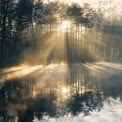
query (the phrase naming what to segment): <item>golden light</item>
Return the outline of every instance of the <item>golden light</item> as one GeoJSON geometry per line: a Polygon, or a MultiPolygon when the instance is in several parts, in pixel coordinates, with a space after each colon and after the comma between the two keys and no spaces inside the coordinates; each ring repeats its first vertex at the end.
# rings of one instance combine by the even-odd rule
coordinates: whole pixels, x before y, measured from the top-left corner
{"type": "Polygon", "coordinates": [[[64,20],[66,21],[62,21],[61,26],[60,25],[61,30],[65,31],[71,24],[71,23],[72,22],[68,21],[64,20]]]}
{"type": "Polygon", "coordinates": [[[64,87],[62,89],[62,93],[65,94],[69,92],[69,89],[68,89],[64,87]]]}
{"type": "Polygon", "coordinates": [[[33,91],[33,97],[36,97],[36,93],[37,92],[33,91]]]}

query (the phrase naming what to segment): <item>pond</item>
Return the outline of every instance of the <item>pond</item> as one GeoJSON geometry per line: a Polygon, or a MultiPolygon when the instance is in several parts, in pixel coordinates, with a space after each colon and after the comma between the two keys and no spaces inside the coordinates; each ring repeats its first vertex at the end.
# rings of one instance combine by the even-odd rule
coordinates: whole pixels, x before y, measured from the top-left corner
{"type": "Polygon", "coordinates": [[[122,65],[118,63],[97,62],[95,63],[86,63],[84,64],[80,63],[76,63],[68,64],[64,63],[45,65],[34,65],[36,66],[23,65],[15,67],[3,69],[0,72],[1,75],[0,80],[1,84],[0,89],[0,118],[1,122],[94,122],[92,121],[101,122],[111,122],[122,121],[122,105],[121,101],[122,93],[122,89],[121,91],[122,85],[121,81],[122,79],[122,65]]]}

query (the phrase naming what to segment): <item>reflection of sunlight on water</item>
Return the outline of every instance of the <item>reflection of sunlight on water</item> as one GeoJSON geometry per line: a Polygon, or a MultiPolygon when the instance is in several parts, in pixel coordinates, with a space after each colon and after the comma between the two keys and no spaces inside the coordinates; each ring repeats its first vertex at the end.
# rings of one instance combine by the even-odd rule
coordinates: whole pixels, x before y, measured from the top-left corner
{"type": "MultiPolygon", "coordinates": [[[[111,63],[101,62],[94,63],[80,64],[71,64],[69,67],[68,65],[61,62],[60,64],[40,65],[33,66],[23,65],[16,67],[9,68],[3,69],[0,72],[1,77],[0,78],[0,82],[4,81],[8,81],[14,79],[24,78],[28,77],[26,78],[34,79],[34,86],[33,97],[37,97],[35,96],[41,93],[39,92],[45,92],[45,94],[50,91],[48,89],[58,90],[57,89],[57,87],[61,95],[68,95],[70,94],[72,89],[69,88],[69,85],[67,88],[67,83],[73,86],[70,86],[73,88],[75,93],[83,94],[86,91],[90,91],[101,87],[100,84],[103,83],[104,78],[105,79],[109,78],[115,75],[120,74],[122,73],[122,65],[120,64],[111,63]],[[98,81],[101,81],[102,79],[102,82],[100,82],[98,81]],[[116,71],[119,70],[119,72],[116,71]],[[98,82],[99,82],[99,84],[97,83],[98,82]],[[59,84],[59,88],[58,86],[59,84]]],[[[105,87],[106,87],[113,86],[111,85],[116,83],[112,81],[107,83],[109,86],[105,83],[105,87]]],[[[119,86],[121,86],[121,83],[117,81],[115,81],[119,83],[119,86]]],[[[28,80],[26,80],[27,83],[31,82],[28,80]]]]}
{"type": "MultiPolygon", "coordinates": [[[[62,62],[59,64],[42,65],[30,66],[26,65],[22,65],[15,67],[8,68],[0,70],[0,76],[1,74],[0,81],[0,82],[12,80],[13,79],[26,77],[30,78],[34,78],[36,83],[36,87],[35,89],[38,89],[40,92],[40,89],[44,87],[45,88],[54,88],[58,87],[55,85],[59,84],[61,83],[57,81],[70,82],[72,82],[71,83],[75,89],[79,91],[79,93],[84,93],[86,89],[88,89],[87,90],[95,85],[95,82],[102,80],[107,79],[115,75],[121,74],[122,72],[122,65],[120,64],[111,63],[101,62],[94,63],[78,64],[74,64],[70,65],[70,67],[62,62]],[[84,88],[86,84],[87,85],[89,86],[86,88],[84,88]],[[68,79],[70,80],[72,81],[68,81],[68,79]],[[87,84],[88,83],[90,84],[87,84]]],[[[66,93],[70,91],[66,89],[68,88],[65,88],[62,90],[65,95],[66,93]]],[[[36,94],[37,90],[36,90],[34,97],[36,94]]]]}
{"type": "Polygon", "coordinates": [[[69,98],[70,94],[70,89],[68,88],[65,87],[67,86],[62,86],[60,89],[58,86],[57,91],[57,100],[61,101],[66,100],[69,98]]]}
{"type": "Polygon", "coordinates": [[[62,94],[67,94],[69,91],[69,89],[65,87],[64,87],[60,90],[62,90],[62,94]]]}
{"type": "Polygon", "coordinates": [[[34,89],[33,92],[33,97],[36,97],[36,93],[34,89]]]}

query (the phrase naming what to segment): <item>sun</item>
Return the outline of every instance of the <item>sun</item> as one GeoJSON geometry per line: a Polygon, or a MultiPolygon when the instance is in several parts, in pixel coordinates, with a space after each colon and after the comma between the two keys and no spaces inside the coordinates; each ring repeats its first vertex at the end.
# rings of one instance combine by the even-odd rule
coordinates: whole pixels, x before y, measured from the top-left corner
{"type": "Polygon", "coordinates": [[[71,22],[69,21],[64,20],[66,21],[62,21],[61,26],[60,25],[61,30],[66,31],[64,30],[68,30],[67,29],[71,24],[71,22]]]}
{"type": "Polygon", "coordinates": [[[65,94],[69,92],[69,89],[68,89],[64,87],[62,89],[62,93],[65,94]]]}

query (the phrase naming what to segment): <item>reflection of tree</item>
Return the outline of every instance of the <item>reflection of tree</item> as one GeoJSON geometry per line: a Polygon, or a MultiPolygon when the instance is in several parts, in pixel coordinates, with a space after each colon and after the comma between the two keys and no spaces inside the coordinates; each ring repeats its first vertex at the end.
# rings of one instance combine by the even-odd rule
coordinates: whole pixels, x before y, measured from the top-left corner
{"type": "MultiPolygon", "coordinates": [[[[4,117],[4,121],[2,122],[6,122],[10,120],[11,118],[11,116],[7,113],[11,113],[10,112],[9,110],[15,111],[17,116],[18,116],[19,120],[18,122],[33,122],[34,117],[35,117],[40,120],[45,115],[47,115],[51,117],[59,117],[67,114],[67,112],[71,112],[74,115],[76,115],[81,112],[87,115],[91,112],[89,111],[98,110],[98,111],[102,108],[103,104],[103,95],[99,92],[96,91],[92,92],[94,90],[88,91],[87,92],[87,88],[81,95],[80,91],[82,84],[78,83],[79,84],[79,88],[73,89],[75,90],[71,92],[73,93],[68,93],[71,95],[68,99],[63,100],[61,99],[57,99],[58,95],[57,97],[56,89],[54,92],[53,87],[51,91],[47,88],[49,92],[47,92],[43,94],[41,93],[36,96],[37,97],[32,97],[33,86],[34,84],[29,81],[28,83],[22,82],[16,80],[14,81],[6,82],[5,86],[0,90],[0,106],[1,104],[0,112],[0,116],[4,117]]],[[[76,80],[78,76],[77,77],[77,72],[72,78],[72,79],[74,83],[81,79],[80,78],[80,76],[78,80],[76,80]]],[[[64,87],[68,87],[66,86],[69,85],[69,87],[73,87],[71,84],[73,83],[71,82],[64,87]]],[[[62,88],[63,84],[63,82],[61,85],[62,88]]],[[[26,78],[26,82],[28,81],[26,78]]]]}
{"type": "Polygon", "coordinates": [[[18,122],[33,122],[34,117],[34,113],[33,113],[32,109],[28,108],[26,111],[22,112],[18,112],[18,116],[19,118],[18,122]]]}
{"type": "MultiPolygon", "coordinates": [[[[21,81],[17,80],[10,81],[5,83],[5,86],[1,89],[0,90],[0,106],[1,104],[0,112],[0,118],[2,115],[3,119],[4,117],[3,122],[7,122],[10,121],[11,117],[8,113],[10,113],[11,110],[16,112],[15,113],[19,116],[17,117],[19,118],[18,122],[33,122],[34,116],[34,114],[36,118],[41,119],[43,115],[48,114],[46,115],[52,116],[52,117],[56,115],[56,95],[53,91],[47,94],[43,95],[41,94],[39,95],[35,98],[34,99],[32,95],[33,89],[33,87],[34,83],[29,81],[29,80],[26,79],[26,82],[28,81],[30,82],[26,83],[21,81]]],[[[13,114],[12,112],[11,114],[13,114]]]]}
{"type": "Polygon", "coordinates": [[[34,113],[35,111],[35,116],[39,119],[41,119],[44,114],[45,116],[45,114],[50,116],[53,117],[56,115],[56,104],[55,106],[56,97],[54,93],[52,93],[50,94],[45,97],[41,97],[37,99],[33,105],[34,113]]]}
{"type": "Polygon", "coordinates": [[[52,117],[54,117],[56,114],[56,104],[55,106],[56,97],[54,93],[51,93],[51,94],[44,96],[40,96],[36,98],[37,99],[31,101],[30,99],[27,104],[29,106],[25,109],[27,110],[21,111],[18,112],[19,122],[32,122],[34,118],[34,114],[35,116],[35,117],[39,119],[39,120],[43,118],[42,117],[45,115],[48,115],[52,117]],[[30,102],[31,102],[33,103],[29,105],[30,102]]]}
{"type": "Polygon", "coordinates": [[[82,112],[86,115],[89,114],[90,111],[95,110],[100,110],[103,105],[103,103],[102,94],[100,93],[86,92],[85,94],[81,95],[77,94],[77,95],[71,97],[71,100],[70,98],[67,105],[70,111],[73,115],[75,115],[81,112],[82,112]]]}

